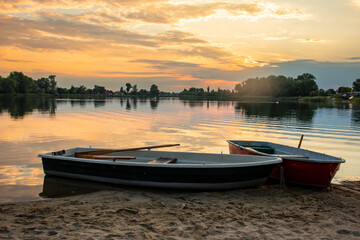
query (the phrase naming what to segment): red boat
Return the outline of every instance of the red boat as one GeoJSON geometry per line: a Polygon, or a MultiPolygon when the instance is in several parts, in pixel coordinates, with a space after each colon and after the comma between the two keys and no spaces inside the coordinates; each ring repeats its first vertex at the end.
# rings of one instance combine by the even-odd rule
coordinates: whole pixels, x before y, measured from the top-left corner
{"type": "Polygon", "coordinates": [[[283,162],[274,168],[269,177],[280,180],[283,178],[286,182],[290,183],[320,187],[325,187],[329,186],[331,181],[338,170],[340,166],[340,164],[346,161],[343,159],[320,153],[299,148],[292,147],[284,145],[267,142],[251,141],[228,140],[230,154],[256,155],[278,157],[282,158],[283,162]]]}

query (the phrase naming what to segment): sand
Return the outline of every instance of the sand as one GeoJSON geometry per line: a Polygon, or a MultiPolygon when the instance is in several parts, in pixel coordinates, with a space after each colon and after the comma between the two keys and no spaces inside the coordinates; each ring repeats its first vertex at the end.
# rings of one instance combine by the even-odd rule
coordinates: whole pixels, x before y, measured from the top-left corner
{"type": "Polygon", "coordinates": [[[332,185],[332,189],[319,189],[289,186],[282,190],[278,184],[269,184],[252,189],[242,189],[230,191],[214,192],[197,192],[121,187],[115,189],[68,197],[29,202],[21,202],[0,204],[0,239],[360,239],[360,182],[346,182],[341,185],[332,185]]]}

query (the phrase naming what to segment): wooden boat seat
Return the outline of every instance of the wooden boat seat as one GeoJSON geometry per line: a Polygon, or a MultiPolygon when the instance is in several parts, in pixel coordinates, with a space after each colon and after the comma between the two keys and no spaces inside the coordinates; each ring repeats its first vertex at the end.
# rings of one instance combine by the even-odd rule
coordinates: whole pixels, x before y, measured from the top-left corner
{"type": "Polygon", "coordinates": [[[251,149],[252,149],[256,151],[262,152],[268,154],[273,154],[275,153],[275,149],[267,146],[244,146],[251,149]]]}
{"type": "Polygon", "coordinates": [[[309,159],[309,157],[308,156],[298,155],[276,155],[277,157],[284,158],[298,158],[309,159]]]}
{"type": "Polygon", "coordinates": [[[158,158],[154,160],[147,162],[150,163],[159,163],[166,164],[175,163],[177,162],[177,158],[165,158],[161,157],[159,158],[158,158]]]}

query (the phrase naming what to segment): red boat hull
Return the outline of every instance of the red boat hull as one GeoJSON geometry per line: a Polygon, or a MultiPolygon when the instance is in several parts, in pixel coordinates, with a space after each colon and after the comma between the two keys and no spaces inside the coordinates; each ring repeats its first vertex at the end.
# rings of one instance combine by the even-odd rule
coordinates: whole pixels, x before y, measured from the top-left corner
{"type": "MultiPolygon", "coordinates": [[[[313,186],[320,187],[327,187],[338,170],[340,166],[340,163],[320,163],[316,162],[302,161],[301,159],[297,160],[283,158],[283,162],[275,167],[274,168],[269,177],[279,180],[283,177],[285,182],[297,184],[313,186]],[[283,169],[281,172],[281,168],[283,169]]],[[[257,155],[263,155],[251,152],[229,143],[229,148],[230,154],[257,155]]]]}

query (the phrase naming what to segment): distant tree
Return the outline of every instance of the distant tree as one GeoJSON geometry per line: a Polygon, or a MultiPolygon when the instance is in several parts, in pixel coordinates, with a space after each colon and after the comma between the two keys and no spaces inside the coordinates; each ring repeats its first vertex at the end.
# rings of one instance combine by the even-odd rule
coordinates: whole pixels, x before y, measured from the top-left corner
{"type": "Polygon", "coordinates": [[[360,78],[356,79],[353,83],[353,91],[360,91],[360,78]]]}
{"type": "Polygon", "coordinates": [[[86,87],[83,85],[82,85],[78,87],[77,90],[77,94],[85,94],[86,90],[86,87]]]}
{"type": "Polygon", "coordinates": [[[105,90],[105,94],[108,95],[112,95],[115,93],[111,90],[105,90]]]}
{"type": "Polygon", "coordinates": [[[72,85],[71,86],[71,87],[69,91],[70,94],[77,94],[77,88],[72,85]]]}
{"type": "Polygon", "coordinates": [[[132,87],[133,86],[129,83],[126,83],[126,92],[129,93],[132,87]]]}
{"type": "Polygon", "coordinates": [[[242,82],[235,85],[235,92],[240,93],[241,93],[244,86],[245,86],[245,82],[242,82]]]}
{"type": "Polygon", "coordinates": [[[318,96],[319,94],[319,92],[317,91],[312,91],[309,96],[314,97],[314,96],[318,96]]]}
{"type": "Polygon", "coordinates": [[[122,93],[124,93],[124,88],[122,86],[120,89],[120,93],[124,94],[122,93]]]}
{"type": "Polygon", "coordinates": [[[327,91],[326,89],[326,94],[327,96],[331,96],[337,93],[336,92],[334,89],[328,89],[327,91]]]}
{"type": "Polygon", "coordinates": [[[205,92],[203,88],[199,88],[191,87],[190,89],[189,87],[188,94],[191,95],[196,96],[200,96],[204,95],[205,92]]]}
{"type": "MultiPolygon", "coordinates": [[[[257,78],[250,78],[245,81],[243,81],[236,85],[234,91],[239,95],[265,96],[279,97],[282,96],[294,96],[298,95],[298,90],[295,83],[294,79],[286,77],[282,75],[277,76],[271,75],[267,77],[257,78]]],[[[228,94],[230,93],[225,93],[228,94]]]]}
{"type": "Polygon", "coordinates": [[[49,93],[54,94],[56,94],[57,90],[56,92],[57,88],[57,83],[55,79],[56,76],[55,75],[51,75],[48,77],[49,81],[49,93]]]}
{"type": "Polygon", "coordinates": [[[210,91],[210,87],[208,85],[207,89],[207,93],[211,92],[210,91]]]}
{"type": "Polygon", "coordinates": [[[8,79],[11,79],[15,81],[16,83],[15,91],[19,93],[28,93],[32,91],[33,87],[33,83],[34,83],[33,79],[25,75],[21,72],[18,72],[14,71],[9,74],[8,79]]]}
{"type": "Polygon", "coordinates": [[[132,94],[136,95],[138,91],[136,83],[132,88],[132,94]]]}
{"type": "Polygon", "coordinates": [[[90,94],[94,94],[93,89],[86,89],[85,92],[85,94],[92,95],[90,94]]]}
{"type": "Polygon", "coordinates": [[[96,85],[94,85],[93,93],[96,94],[105,94],[106,92],[105,87],[96,85]]]}
{"type": "Polygon", "coordinates": [[[338,88],[337,92],[340,93],[347,93],[352,91],[352,89],[353,88],[349,87],[342,86],[338,88]]]}
{"type": "Polygon", "coordinates": [[[140,89],[138,93],[141,95],[147,95],[148,93],[148,91],[144,89],[140,89]]]}
{"type": "Polygon", "coordinates": [[[298,94],[301,96],[309,96],[312,91],[317,91],[318,89],[318,87],[315,81],[316,78],[311,74],[309,73],[305,73],[303,74],[298,76],[295,80],[297,87],[298,91],[299,90],[298,94]]]}
{"type": "Polygon", "coordinates": [[[154,84],[152,84],[150,88],[150,95],[153,96],[158,96],[159,94],[158,86],[154,84]]]}
{"type": "Polygon", "coordinates": [[[41,78],[37,80],[36,79],[36,83],[39,89],[42,89],[42,92],[45,93],[50,93],[50,80],[47,78],[41,78]]]}
{"type": "Polygon", "coordinates": [[[320,89],[317,91],[317,95],[320,96],[327,96],[327,95],[324,89],[320,89]]]}
{"type": "Polygon", "coordinates": [[[1,89],[2,93],[5,93],[12,94],[16,93],[16,81],[14,79],[8,78],[2,78],[1,83],[0,81],[1,85],[1,89]]]}
{"type": "Polygon", "coordinates": [[[70,91],[66,88],[64,88],[58,87],[57,89],[57,93],[61,95],[64,94],[68,94],[69,92],[70,91]]]}

